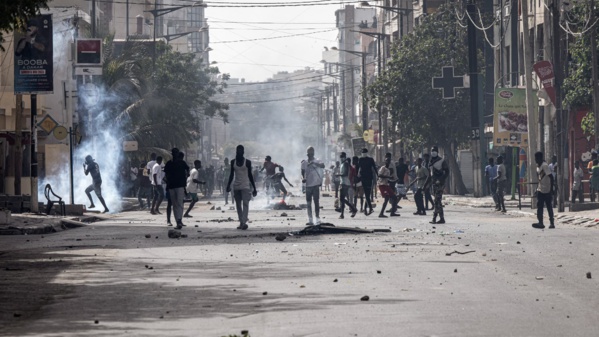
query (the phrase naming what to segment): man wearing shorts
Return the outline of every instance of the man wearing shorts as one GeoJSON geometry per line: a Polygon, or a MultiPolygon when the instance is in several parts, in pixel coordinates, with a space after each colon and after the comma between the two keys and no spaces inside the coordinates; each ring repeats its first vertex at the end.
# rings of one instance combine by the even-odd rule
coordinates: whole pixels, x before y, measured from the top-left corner
{"type": "Polygon", "coordinates": [[[187,210],[183,216],[187,218],[192,217],[189,213],[192,209],[197,201],[199,200],[197,195],[199,191],[199,184],[205,184],[205,182],[199,180],[199,171],[198,171],[201,167],[201,160],[194,160],[194,168],[190,171],[190,175],[187,179],[187,184],[186,189],[190,196],[191,202],[187,210]]]}
{"type": "Polygon", "coordinates": [[[94,191],[96,195],[104,207],[103,213],[109,212],[105,202],[102,196],[101,187],[102,181],[99,166],[94,160],[91,155],[87,155],[85,159],[85,163],[83,164],[84,170],[85,175],[91,174],[92,178],[92,184],[86,188],[85,192],[89,199],[91,204],[89,208],[95,208],[95,206],[90,192],[94,191]]]}
{"type": "Polygon", "coordinates": [[[308,217],[308,221],[307,225],[310,226],[320,223],[319,212],[320,208],[319,201],[319,194],[322,183],[322,170],[326,166],[322,162],[314,157],[314,148],[311,146],[307,148],[307,153],[308,159],[301,162],[301,167],[302,181],[306,186],[306,196],[308,217]],[[312,199],[314,202],[316,222],[313,221],[312,210],[312,199]]]}

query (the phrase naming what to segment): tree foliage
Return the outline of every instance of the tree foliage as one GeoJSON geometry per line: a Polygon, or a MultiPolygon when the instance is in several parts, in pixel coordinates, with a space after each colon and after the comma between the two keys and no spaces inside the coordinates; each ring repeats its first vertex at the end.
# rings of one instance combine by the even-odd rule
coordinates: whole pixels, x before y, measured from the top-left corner
{"type": "Polygon", "coordinates": [[[176,146],[184,148],[201,137],[199,121],[219,115],[226,123],[228,106],[215,100],[214,96],[224,91],[227,74],[217,80],[218,68],[206,66],[192,54],[185,54],[173,51],[167,46],[161,45],[154,65],[151,49],[148,45],[132,43],[126,45],[121,53],[115,53],[112,39],[107,39],[105,48],[106,54],[103,76],[103,85],[106,89],[108,98],[105,108],[109,115],[106,120],[116,124],[120,131],[123,140],[137,140],[142,152],[161,152],[176,146]]]}
{"type": "Polygon", "coordinates": [[[48,0],[4,0],[0,2],[0,50],[5,51],[1,44],[5,42],[3,34],[12,32],[25,26],[27,19],[38,15],[40,9],[47,9],[48,0]]]}
{"type": "MultiPolygon", "coordinates": [[[[575,109],[577,108],[592,107],[593,90],[592,85],[592,55],[590,45],[591,31],[589,30],[584,33],[574,37],[572,42],[569,46],[569,54],[570,58],[568,75],[564,80],[563,88],[565,96],[564,103],[575,109]]],[[[588,18],[591,17],[588,5],[575,3],[571,10],[568,13],[568,20],[572,21],[571,26],[575,30],[577,26],[583,29],[588,18]]],[[[584,133],[588,135],[594,135],[594,114],[591,108],[583,120],[581,126],[584,133]]],[[[590,29],[595,29],[597,33],[596,36],[599,36],[599,26],[595,25],[590,29]]],[[[596,46],[599,46],[599,41],[597,41],[596,46]]]]}

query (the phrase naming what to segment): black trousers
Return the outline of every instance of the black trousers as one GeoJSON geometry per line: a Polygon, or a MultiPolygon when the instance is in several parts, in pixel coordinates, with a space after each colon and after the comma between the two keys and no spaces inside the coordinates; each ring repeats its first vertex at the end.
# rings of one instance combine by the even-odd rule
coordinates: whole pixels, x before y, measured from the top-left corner
{"type": "Polygon", "coordinates": [[[371,210],[373,209],[372,204],[372,189],[373,191],[372,185],[368,184],[367,181],[369,182],[373,180],[372,179],[372,178],[364,180],[362,180],[365,198],[366,200],[366,206],[371,210]]]}
{"type": "Polygon", "coordinates": [[[537,192],[537,215],[538,223],[543,224],[543,210],[545,206],[548,211],[550,222],[552,225],[554,222],[554,216],[552,204],[553,197],[552,193],[545,193],[537,192]]]}
{"type": "Polygon", "coordinates": [[[425,209],[423,191],[421,188],[418,188],[414,197],[417,208],[417,212],[421,212],[424,213],[425,211],[425,209]]]}

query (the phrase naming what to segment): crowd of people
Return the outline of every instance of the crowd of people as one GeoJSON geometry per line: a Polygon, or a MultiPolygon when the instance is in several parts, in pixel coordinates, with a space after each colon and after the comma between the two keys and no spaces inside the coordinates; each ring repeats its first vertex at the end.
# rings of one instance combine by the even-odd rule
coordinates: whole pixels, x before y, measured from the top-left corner
{"type": "MultiPolygon", "coordinates": [[[[429,152],[416,159],[412,166],[402,157],[394,163],[391,152],[385,155],[384,162],[378,165],[365,148],[361,150],[361,157],[356,156],[350,157],[344,152],[339,153],[339,160],[327,170],[324,162],[315,157],[314,147],[308,147],[305,158],[300,165],[302,190],[305,194],[308,220],[307,226],[320,225],[320,195],[322,190],[335,192],[335,210],[340,213],[339,218],[344,220],[346,207],[352,219],[359,213],[369,217],[374,212],[375,204],[373,198],[379,193],[383,199],[378,218],[399,217],[399,202],[407,197],[407,190],[412,189],[416,206],[415,215],[427,216],[427,211],[433,210],[432,224],[445,224],[442,200],[446,182],[449,176],[449,165],[439,153],[437,146],[433,146],[429,152]]],[[[217,170],[212,165],[204,169],[200,160],[195,160],[191,169],[185,161],[183,152],[174,147],[171,152],[172,159],[165,163],[162,157],[152,153],[148,162],[131,171],[135,176],[137,197],[141,209],[149,209],[150,214],[159,215],[162,202],[167,201],[166,216],[168,225],[172,227],[171,214],[178,229],[184,227],[183,218],[193,217],[190,213],[202,194],[209,199],[217,188],[225,198],[225,205],[234,202],[239,221],[238,229],[244,230],[248,228],[249,202],[259,193],[257,188],[261,182],[267,201],[282,196],[280,203],[284,204],[288,193],[284,183],[292,187],[282,166],[272,161],[271,155],[266,156],[262,165],[254,165],[245,156],[244,146],[238,145],[234,159],[224,158],[224,165],[217,170]],[[190,203],[184,213],[184,202],[187,198],[190,203]]],[[[550,163],[545,162],[543,152],[536,152],[535,157],[539,184],[536,193],[538,222],[532,227],[544,229],[543,214],[545,207],[549,214],[550,228],[554,228],[553,204],[555,205],[557,160],[554,156],[550,163]]],[[[503,157],[490,158],[485,170],[485,176],[497,211],[506,212],[504,199],[507,188],[507,172],[503,157]]],[[[578,198],[582,203],[581,180],[589,174],[592,201],[599,192],[599,163],[597,153],[593,152],[586,173],[577,161],[573,172],[572,203],[578,198]]],[[[85,191],[91,203],[90,208],[95,207],[91,194],[93,190],[107,213],[108,209],[101,194],[101,177],[98,165],[91,156],[86,156],[83,173],[92,175],[92,183],[85,191]]]]}

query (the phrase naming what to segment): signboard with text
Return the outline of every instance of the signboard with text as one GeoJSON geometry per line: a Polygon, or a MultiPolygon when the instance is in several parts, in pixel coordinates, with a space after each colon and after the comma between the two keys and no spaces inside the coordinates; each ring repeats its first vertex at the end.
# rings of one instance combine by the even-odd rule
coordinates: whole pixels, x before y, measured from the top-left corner
{"type": "Polygon", "coordinates": [[[25,31],[15,31],[14,36],[14,71],[14,90],[15,94],[49,94],[53,93],[53,35],[52,18],[51,14],[44,14],[28,20],[25,31]]]}
{"type": "Polygon", "coordinates": [[[493,137],[494,141],[494,145],[501,146],[508,146],[523,147],[528,146],[528,122],[525,89],[519,88],[496,88],[495,93],[494,118],[494,132],[493,137]]]}
{"type": "Polygon", "coordinates": [[[102,39],[93,39],[76,39],[76,64],[79,65],[102,66],[102,39]]]}

